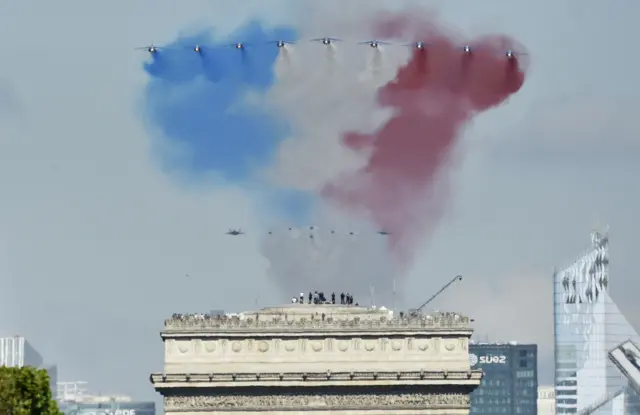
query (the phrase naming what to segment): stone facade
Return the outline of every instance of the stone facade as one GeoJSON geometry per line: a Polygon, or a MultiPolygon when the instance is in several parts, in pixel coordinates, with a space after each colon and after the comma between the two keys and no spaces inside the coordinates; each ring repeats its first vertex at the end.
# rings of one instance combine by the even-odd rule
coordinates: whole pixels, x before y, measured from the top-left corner
{"type": "Polygon", "coordinates": [[[482,373],[470,370],[468,348],[471,331],[468,318],[452,313],[428,315],[395,316],[387,310],[327,305],[293,304],[287,307],[270,308],[233,316],[177,315],[166,321],[162,336],[165,348],[164,372],[151,375],[151,380],[157,390],[165,396],[165,414],[248,413],[264,412],[293,414],[313,412],[351,414],[469,414],[469,393],[479,384],[482,373]]]}

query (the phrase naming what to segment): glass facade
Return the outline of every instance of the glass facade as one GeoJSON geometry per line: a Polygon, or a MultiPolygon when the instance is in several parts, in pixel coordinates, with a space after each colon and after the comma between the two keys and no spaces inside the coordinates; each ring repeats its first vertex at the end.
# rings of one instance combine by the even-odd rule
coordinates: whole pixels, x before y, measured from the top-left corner
{"type": "Polygon", "coordinates": [[[592,247],[586,254],[580,257],[571,265],[554,273],[554,314],[556,414],[592,413],[597,414],[622,414],[629,413],[628,381],[609,358],[608,352],[625,341],[638,336],[609,295],[609,237],[595,232],[592,236],[592,247]]]}
{"type": "Polygon", "coordinates": [[[484,373],[480,386],[471,394],[471,407],[470,414],[489,414],[493,415],[504,414],[512,415],[513,414],[534,415],[538,413],[537,404],[538,387],[537,370],[537,345],[522,345],[514,343],[502,344],[472,343],[469,347],[471,369],[482,369],[484,373]]]}

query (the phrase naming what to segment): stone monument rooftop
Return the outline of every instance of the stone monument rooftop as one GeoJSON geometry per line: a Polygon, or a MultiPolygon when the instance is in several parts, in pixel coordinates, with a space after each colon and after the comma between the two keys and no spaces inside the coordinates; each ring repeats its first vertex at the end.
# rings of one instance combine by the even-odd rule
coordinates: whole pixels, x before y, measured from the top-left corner
{"type": "Polygon", "coordinates": [[[214,315],[205,313],[185,314],[175,314],[165,321],[165,331],[186,330],[255,330],[284,329],[288,331],[294,329],[300,330],[361,329],[376,329],[380,330],[429,328],[434,329],[470,329],[469,324],[471,320],[467,317],[457,313],[449,312],[415,313],[395,312],[384,307],[368,307],[351,305],[331,304],[307,304],[293,303],[280,306],[267,307],[260,310],[220,315],[214,315]]]}

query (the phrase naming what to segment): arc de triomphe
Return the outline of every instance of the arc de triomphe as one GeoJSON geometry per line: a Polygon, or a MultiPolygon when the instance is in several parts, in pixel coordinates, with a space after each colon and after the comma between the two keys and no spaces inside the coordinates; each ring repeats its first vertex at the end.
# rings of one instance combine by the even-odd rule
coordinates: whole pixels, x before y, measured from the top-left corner
{"type": "Polygon", "coordinates": [[[468,318],[454,313],[439,313],[427,315],[395,316],[387,310],[352,306],[299,304],[225,316],[182,315],[166,320],[161,336],[164,342],[165,356],[164,372],[151,374],[151,380],[156,390],[164,395],[166,415],[243,414],[268,413],[290,415],[308,413],[363,414],[460,415],[469,413],[469,393],[479,385],[482,372],[470,370],[468,344],[472,333],[468,318]]]}

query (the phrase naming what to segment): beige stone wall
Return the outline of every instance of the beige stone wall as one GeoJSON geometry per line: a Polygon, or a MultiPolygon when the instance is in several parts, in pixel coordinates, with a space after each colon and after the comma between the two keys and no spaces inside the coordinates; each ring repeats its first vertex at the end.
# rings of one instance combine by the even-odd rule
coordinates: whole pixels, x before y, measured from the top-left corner
{"type": "Polygon", "coordinates": [[[397,371],[436,370],[463,371],[470,369],[468,354],[468,337],[449,338],[429,337],[425,334],[418,333],[412,337],[375,337],[363,338],[357,337],[271,338],[267,337],[255,338],[239,338],[165,339],[165,373],[258,372],[276,372],[359,371],[397,371]]]}

